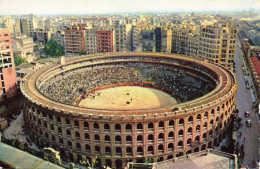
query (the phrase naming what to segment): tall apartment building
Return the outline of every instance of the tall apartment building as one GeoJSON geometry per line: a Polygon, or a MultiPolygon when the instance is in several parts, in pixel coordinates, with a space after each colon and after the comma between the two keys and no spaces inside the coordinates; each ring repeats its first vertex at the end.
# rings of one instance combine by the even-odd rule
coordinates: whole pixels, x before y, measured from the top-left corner
{"type": "Polygon", "coordinates": [[[30,33],[29,22],[27,18],[22,18],[21,21],[21,32],[27,36],[28,38],[30,35],[30,33]]]}
{"type": "Polygon", "coordinates": [[[173,28],[172,33],[172,50],[171,48],[172,53],[178,53],[191,56],[197,56],[198,54],[198,34],[193,32],[191,29],[179,28],[173,28]]]}
{"type": "Polygon", "coordinates": [[[130,51],[131,49],[131,35],[132,25],[130,24],[122,24],[116,23],[115,27],[116,31],[115,30],[116,44],[116,50],[117,52],[122,51],[130,51]]]}
{"type": "Polygon", "coordinates": [[[166,52],[170,53],[171,52],[172,42],[172,30],[168,29],[163,29],[161,33],[161,52],[166,52]]]}
{"type": "Polygon", "coordinates": [[[158,52],[171,52],[171,47],[172,35],[172,31],[164,28],[165,27],[157,27],[154,29],[155,39],[155,51],[158,52]]]}
{"type": "Polygon", "coordinates": [[[65,32],[61,30],[62,31],[58,30],[60,31],[56,31],[52,33],[51,34],[51,39],[55,40],[56,41],[65,48],[65,32]]]}
{"type": "Polygon", "coordinates": [[[96,31],[97,37],[97,52],[114,52],[115,50],[115,35],[114,30],[113,28],[103,27],[101,28],[100,28],[96,31]]]}
{"type": "Polygon", "coordinates": [[[132,25],[131,40],[131,51],[135,51],[136,52],[141,51],[141,38],[142,40],[141,35],[142,28],[135,25],[133,27],[132,25]]]}
{"type": "Polygon", "coordinates": [[[47,44],[47,43],[50,39],[51,37],[51,33],[53,33],[49,30],[41,29],[35,29],[35,31],[33,33],[33,37],[34,41],[37,45],[37,46],[41,48],[42,47],[47,44]]]}
{"type": "Polygon", "coordinates": [[[233,62],[235,50],[236,33],[237,31],[235,26],[228,20],[220,20],[220,21],[214,24],[215,25],[210,25],[202,26],[200,30],[199,47],[199,56],[200,58],[204,58],[215,62],[220,64],[223,66],[232,70],[233,68],[233,62]]]}
{"type": "Polygon", "coordinates": [[[155,37],[155,51],[157,52],[161,52],[162,44],[162,28],[161,27],[157,27],[154,29],[155,37]]]}
{"type": "Polygon", "coordinates": [[[78,24],[76,25],[68,26],[67,29],[64,30],[65,34],[65,51],[68,52],[77,53],[81,51],[81,50],[85,50],[85,31],[87,28],[88,27],[84,24],[78,24]]]}
{"type": "Polygon", "coordinates": [[[11,41],[10,31],[7,29],[0,29],[0,61],[1,59],[0,66],[0,81],[1,79],[0,88],[0,101],[4,101],[4,100],[14,96],[17,94],[17,81],[15,68],[13,56],[11,41]]]}
{"type": "Polygon", "coordinates": [[[21,21],[21,27],[22,33],[26,34],[26,36],[28,36],[29,38],[29,36],[33,37],[35,29],[36,29],[36,26],[37,24],[32,14],[27,17],[22,18],[21,21]]]}
{"type": "Polygon", "coordinates": [[[8,16],[5,22],[4,23],[4,28],[9,29],[10,33],[13,33],[14,31],[15,20],[9,16],[8,16]]]}
{"type": "Polygon", "coordinates": [[[156,37],[153,29],[143,29],[141,32],[141,47],[142,51],[149,52],[155,52],[156,50],[156,37]]]}
{"type": "Polygon", "coordinates": [[[23,34],[21,35],[17,35],[12,38],[12,48],[15,53],[19,53],[20,54],[22,58],[24,58],[29,62],[33,60],[33,56],[32,56],[34,52],[34,45],[33,38],[31,37],[27,37],[27,36],[23,34]]]}
{"type": "Polygon", "coordinates": [[[17,34],[21,34],[22,30],[21,29],[21,22],[20,18],[16,18],[14,28],[14,32],[17,34]]]}
{"type": "Polygon", "coordinates": [[[97,53],[97,28],[95,27],[88,27],[85,31],[85,48],[86,52],[91,54],[96,53],[97,53]]]}

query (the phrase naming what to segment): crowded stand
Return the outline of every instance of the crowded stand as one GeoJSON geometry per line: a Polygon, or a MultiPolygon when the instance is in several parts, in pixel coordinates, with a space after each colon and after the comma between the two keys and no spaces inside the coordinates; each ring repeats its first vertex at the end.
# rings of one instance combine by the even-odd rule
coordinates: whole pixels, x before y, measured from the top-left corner
{"type": "Polygon", "coordinates": [[[179,102],[184,102],[192,100],[202,96],[214,89],[216,83],[203,74],[194,74],[177,69],[171,65],[136,62],[120,62],[122,63],[100,65],[96,66],[87,66],[61,73],[47,80],[40,86],[39,91],[48,98],[63,103],[72,105],[79,96],[83,96],[85,97],[90,96],[91,89],[111,84],[125,83],[130,82],[128,83],[134,82],[143,86],[155,88],[166,92],[172,96],[178,99],[179,102]]]}

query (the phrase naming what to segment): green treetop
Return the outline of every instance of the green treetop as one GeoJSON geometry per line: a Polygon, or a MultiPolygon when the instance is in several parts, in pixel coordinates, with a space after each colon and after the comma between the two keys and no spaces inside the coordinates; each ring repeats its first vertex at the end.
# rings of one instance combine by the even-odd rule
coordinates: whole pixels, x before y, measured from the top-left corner
{"type": "Polygon", "coordinates": [[[64,50],[63,46],[59,44],[59,43],[52,39],[50,40],[49,40],[47,44],[45,46],[43,50],[46,56],[53,57],[59,57],[63,55],[64,55],[64,50]]]}

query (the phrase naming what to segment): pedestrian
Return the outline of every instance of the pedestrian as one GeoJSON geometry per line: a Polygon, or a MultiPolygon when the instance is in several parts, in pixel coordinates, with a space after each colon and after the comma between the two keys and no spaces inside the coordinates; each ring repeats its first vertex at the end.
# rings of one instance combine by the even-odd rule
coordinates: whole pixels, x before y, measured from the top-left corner
{"type": "Polygon", "coordinates": [[[246,136],[244,136],[244,142],[246,140],[246,136]]]}

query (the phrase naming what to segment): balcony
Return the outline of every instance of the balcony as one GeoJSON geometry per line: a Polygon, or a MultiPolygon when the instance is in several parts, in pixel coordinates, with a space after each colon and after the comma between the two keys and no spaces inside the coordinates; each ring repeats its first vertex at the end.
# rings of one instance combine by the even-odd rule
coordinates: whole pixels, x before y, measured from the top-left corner
{"type": "Polygon", "coordinates": [[[132,141],[126,141],[126,144],[132,144],[132,141]]]}
{"type": "Polygon", "coordinates": [[[111,154],[111,152],[105,152],[105,155],[110,156],[111,154]]]}

